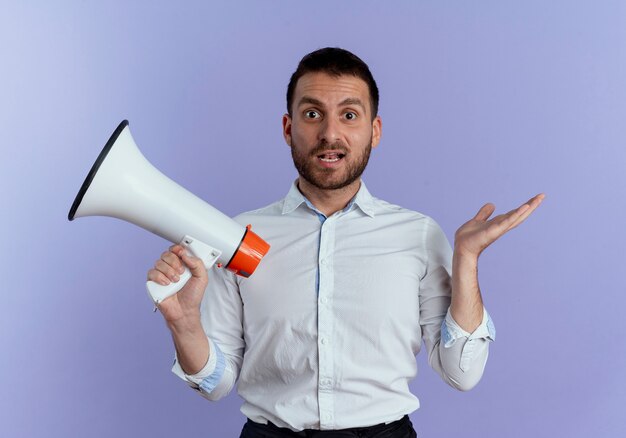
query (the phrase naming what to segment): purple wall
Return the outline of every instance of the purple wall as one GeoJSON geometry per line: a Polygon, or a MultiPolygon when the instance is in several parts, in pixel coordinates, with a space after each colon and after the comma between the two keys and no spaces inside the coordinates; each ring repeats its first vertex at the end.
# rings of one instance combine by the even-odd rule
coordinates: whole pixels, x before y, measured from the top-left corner
{"type": "Polygon", "coordinates": [[[542,190],[548,199],[527,222],[495,244],[481,257],[480,276],[484,298],[499,330],[482,383],[470,393],[457,393],[440,381],[419,355],[420,373],[412,386],[424,406],[411,416],[421,437],[613,437],[625,435],[626,370],[624,248],[626,244],[626,3],[617,1],[509,2],[373,2],[185,2],[183,7],[172,2],[13,2],[0,8],[0,98],[2,233],[2,309],[0,319],[0,435],[9,437],[142,436],[237,437],[244,420],[237,394],[213,405],[186,388],[169,370],[173,355],[169,334],[159,314],[154,314],[144,290],[145,273],[168,243],[131,225],[108,218],[87,218],[67,223],[66,214],[85,174],[117,123],[127,117],[142,152],[163,172],[231,216],[282,197],[296,175],[280,129],[286,83],[302,54],[327,45],[349,48],[369,63],[380,85],[384,135],[365,176],[369,189],[377,196],[433,216],[450,236],[488,200],[504,212],[542,190]]]}

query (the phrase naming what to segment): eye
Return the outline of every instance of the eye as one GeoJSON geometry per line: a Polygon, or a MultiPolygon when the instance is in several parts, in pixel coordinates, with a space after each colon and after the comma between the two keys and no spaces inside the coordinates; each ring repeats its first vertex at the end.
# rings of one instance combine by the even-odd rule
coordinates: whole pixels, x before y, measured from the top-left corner
{"type": "Polygon", "coordinates": [[[348,112],[343,116],[348,120],[355,120],[357,118],[357,114],[353,112],[348,112]]]}
{"type": "Polygon", "coordinates": [[[320,117],[320,115],[317,111],[313,110],[309,110],[305,112],[305,118],[310,119],[315,119],[320,117]]]}

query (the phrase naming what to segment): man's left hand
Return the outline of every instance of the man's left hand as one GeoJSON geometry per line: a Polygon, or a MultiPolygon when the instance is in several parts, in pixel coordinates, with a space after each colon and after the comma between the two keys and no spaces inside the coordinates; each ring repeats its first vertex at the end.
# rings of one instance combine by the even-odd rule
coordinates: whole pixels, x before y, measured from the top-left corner
{"type": "Polygon", "coordinates": [[[474,218],[464,224],[456,231],[455,236],[454,249],[457,254],[474,257],[478,258],[482,251],[507,232],[522,223],[541,203],[545,196],[543,193],[535,196],[519,207],[508,212],[489,219],[495,210],[495,205],[491,203],[485,204],[478,212],[474,218]]]}

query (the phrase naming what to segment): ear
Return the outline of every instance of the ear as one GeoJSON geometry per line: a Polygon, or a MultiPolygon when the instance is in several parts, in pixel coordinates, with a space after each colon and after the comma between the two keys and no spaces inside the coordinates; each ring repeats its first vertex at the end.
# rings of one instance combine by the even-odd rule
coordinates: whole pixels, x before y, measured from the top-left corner
{"type": "Polygon", "coordinates": [[[283,115],[282,119],[283,135],[285,140],[287,144],[291,147],[292,143],[291,128],[292,124],[292,120],[290,116],[287,113],[283,115]]]}
{"type": "Polygon", "coordinates": [[[372,148],[376,148],[378,145],[380,141],[380,139],[382,135],[382,120],[380,116],[376,116],[372,123],[372,145],[371,143],[372,148]]]}

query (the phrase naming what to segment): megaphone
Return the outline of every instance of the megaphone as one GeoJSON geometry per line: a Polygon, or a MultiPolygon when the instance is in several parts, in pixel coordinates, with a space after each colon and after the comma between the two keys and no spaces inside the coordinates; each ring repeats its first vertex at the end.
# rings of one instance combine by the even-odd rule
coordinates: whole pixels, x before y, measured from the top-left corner
{"type": "MultiPolygon", "coordinates": [[[[91,168],[72,205],[68,215],[69,220],[85,216],[110,216],[130,222],[174,243],[180,243],[194,255],[202,260],[207,270],[215,263],[243,277],[249,277],[255,270],[260,261],[269,249],[269,245],[251,230],[251,226],[244,227],[165,176],[142,155],[131,136],[128,120],[123,120],[109,139],[91,168]]],[[[186,267],[178,282],[164,286],[152,281],[147,282],[148,293],[156,305],[179,291],[192,275],[186,267]]]]}

